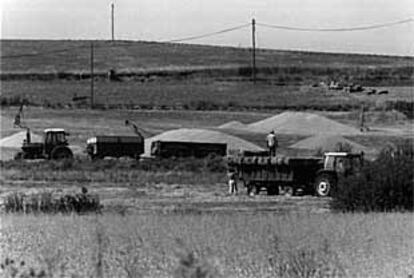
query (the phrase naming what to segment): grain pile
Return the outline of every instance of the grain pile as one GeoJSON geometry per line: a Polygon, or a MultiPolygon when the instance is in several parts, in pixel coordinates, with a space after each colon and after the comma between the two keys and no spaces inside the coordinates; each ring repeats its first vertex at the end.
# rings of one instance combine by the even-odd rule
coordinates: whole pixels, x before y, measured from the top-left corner
{"type": "Polygon", "coordinates": [[[280,114],[248,125],[248,129],[253,132],[267,133],[274,129],[277,133],[296,134],[307,134],[311,135],[315,134],[330,134],[341,135],[360,134],[359,130],[353,127],[345,125],[322,116],[315,114],[303,112],[285,112],[280,114]]]}
{"type": "Polygon", "coordinates": [[[186,142],[213,143],[227,143],[227,150],[241,150],[258,151],[262,151],[262,148],[252,143],[237,137],[220,132],[211,130],[201,129],[191,129],[183,128],[181,129],[171,130],[155,136],[150,138],[145,139],[145,151],[144,156],[150,156],[151,143],[158,140],[163,141],[186,142]]]}
{"type": "MultiPolygon", "coordinates": [[[[9,148],[19,148],[22,146],[23,142],[26,138],[26,131],[21,131],[10,136],[0,139],[0,147],[9,148]]],[[[32,142],[42,142],[42,136],[32,133],[30,133],[32,142]]]]}
{"type": "Polygon", "coordinates": [[[232,129],[236,130],[245,129],[246,127],[246,125],[238,121],[231,121],[219,126],[218,127],[218,128],[223,129],[232,129]]]}
{"type": "Polygon", "coordinates": [[[315,150],[328,151],[337,151],[339,145],[347,145],[351,147],[353,152],[360,152],[362,151],[367,153],[371,150],[364,146],[345,138],[341,136],[327,136],[319,135],[317,136],[309,137],[290,146],[290,148],[299,149],[315,150]]]}
{"type": "MultiPolygon", "coordinates": [[[[26,139],[26,131],[21,131],[19,132],[14,134],[10,136],[0,139],[0,160],[9,160],[13,159],[15,154],[20,151],[24,140],[26,139]]],[[[41,142],[42,140],[42,136],[32,133],[31,134],[31,141],[34,142],[41,142]]]]}

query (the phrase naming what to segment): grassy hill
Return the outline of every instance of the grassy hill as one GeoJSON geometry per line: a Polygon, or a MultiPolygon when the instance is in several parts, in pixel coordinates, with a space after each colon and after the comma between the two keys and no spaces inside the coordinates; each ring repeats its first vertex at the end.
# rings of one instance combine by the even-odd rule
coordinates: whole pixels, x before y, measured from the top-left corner
{"type": "MultiPolygon", "coordinates": [[[[412,86],[414,82],[413,57],[302,52],[295,51],[257,50],[258,83],[251,83],[251,53],[249,49],[242,48],[147,42],[116,41],[94,41],[95,102],[99,107],[116,108],[125,108],[197,110],[258,110],[289,109],[346,110],[359,109],[361,101],[376,108],[382,109],[385,102],[391,100],[411,100],[413,95],[412,86]],[[390,94],[378,96],[368,96],[364,93],[352,94],[341,91],[329,91],[324,88],[312,88],[312,84],[331,80],[358,83],[364,86],[373,86],[380,90],[390,90],[390,94]],[[109,82],[106,75],[111,68],[116,71],[121,82],[109,82]]],[[[24,98],[29,104],[51,107],[71,106],[73,97],[78,96],[88,97],[90,93],[90,67],[91,41],[1,40],[1,105],[18,105],[24,98]]]]}
{"type": "MultiPolygon", "coordinates": [[[[191,75],[214,76],[237,76],[246,77],[250,76],[251,50],[244,48],[208,46],[200,45],[122,41],[113,42],[109,41],[93,41],[95,71],[102,76],[112,69],[125,76],[146,76],[150,75],[163,76],[187,77],[191,75]]],[[[387,81],[389,85],[407,85],[407,82],[412,82],[414,57],[408,57],[369,55],[345,54],[270,50],[258,49],[257,54],[257,64],[259,77],[266,78],[270,77],[281,83],[286,83],[309,81],[316,76],[320,77],[372,82],[376,81],[381,82],[387,81]]],[[[31,79],[36,79],[41,75],[52,78],[76,78],[81,72],[86,79],[90,70],[90,49],[91,41],[51,40],[1,40],[1,74],[3,80],[16,79],[16,73],[21,78],[25,76],[31,79]]]]}

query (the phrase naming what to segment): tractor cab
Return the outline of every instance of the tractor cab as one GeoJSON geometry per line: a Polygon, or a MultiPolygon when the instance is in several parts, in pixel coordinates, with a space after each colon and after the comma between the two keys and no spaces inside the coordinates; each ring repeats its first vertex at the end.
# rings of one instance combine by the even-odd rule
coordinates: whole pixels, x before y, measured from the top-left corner
{"type": "Polygon", "coordinates": [[[44,149],[46,154],[50,154],[53,149],[57,146],[68,146],[68,142],[66,138],[69,134],[65,132],[65,130],[61,128],[49,128],[44,130],[44,149]]]}
{"type": "Polygon", "coordinates": [[[318,173],[315,179],[314,188],[315,186],[315,192],[317,196],[325,197],[331,195],[331,188],[335,188],[339,176],[347,176],[356,173],[358,173],[362,166],[363,166],[364,154],[363,152],[359,153],[337,152],[328,152],[324,154],[323,163],[323,167],[318,173]]]}
{"type": "Polygon", "coordinates": [[[328,152],[324,154],[324,167],[323,167],[325,171],[333,171],[339,174],[348,175],[353,173],[361,168],[363,164],[363,159],[364,155],[363,152],[359,153],[337,152],[328,152]]]}

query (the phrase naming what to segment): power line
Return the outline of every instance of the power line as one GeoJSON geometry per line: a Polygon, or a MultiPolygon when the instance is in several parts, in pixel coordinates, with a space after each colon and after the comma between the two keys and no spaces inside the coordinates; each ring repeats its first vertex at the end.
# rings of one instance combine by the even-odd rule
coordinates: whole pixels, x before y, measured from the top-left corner
{"type": "MultiPolygon", "coordinates": [[[[269,28],[286,30],[293,31],[320,32],[335,32],[356,31],[360,31],[376,29],[398,25],[409,23],[414,21],[413,17],[406,19],[393,22],[377,24],[366,26],[352,27],[330,28],[306,28],[280,25],[268,24],[264,23],[256,22],[256,26],[260,26],[269,28]]],[[[209,37],[245,28],[250,26],[250,23],[245,24],[209,33],[181,38],[168,40],[159,40],[156,42],[163,43],[172,43],[188,41],[209,37]]],[[[89,48],[89,45],[85,44],[85,45],[76,46],[67,48],[43,52],[0,56],[0,59],[7,59],[27,57],[35,57],[42,56],[50,54],[62,53],[77,49],[89,48]]],[[[115,44],[109,45],[95,45],[94,48],[114,47],[119,46],[124,46],[127,44],[133,43],[132,41],[128,42],[123,42],[119,41],[115,44]]]]}
{"type": "Polygon", "coordinates": [[[158,42],[169,43],[173,43],[177,42],[188,41],[212,36],[229,32],[244,28],[250,26],[250,23],[246,24],[245,24],[234,27],[221,30],[209,33],[187,37],[169,40],[167,41],[160,41],[158,42]]]}
{"type": "MultiPolygon", "coordinates": [[[[188,41],[206,37],[209,37],[233,31],[244,28],[250,26],[250,24],[245,24],[234,27],[221,30],[205,34],[188,37],[170,40],[158,41],[156,42],[163,43],[168,43],[188,41]]],[[[67,52],[75,49],[90,48],[90,45],[83,45],[79,46],[74,46],[74,47],[55,50],[45,52],[31,53],[20,54],[14,55],[10,55],[0,56],[0,59],[20,58],[25,57],[34,57],[46,55],[51,54],[67,52]]],[[[126,46],[126,44],[131,44],[133,47],[132,41],[130,42],[118,42],[107,47],[126,46]]],[[[95,48],[102,48],[108,46],[102,45],[96,45],[95,48]]]]}
{"type": "Polygon", "coordinates": [[[297,31],[318,32],[337,32],[358,31],[369,30],[382,28],[387,27],[404,24],[411,22],[413,22],[414,20],[413,18],[409,18],[402,20],[393,22],[377,24],[365,26],[353,27],[330,28],[308,28],[296,27],[281,25],[277,25],[262,23],[257,23],[257,25],[264,27],[293,31],[297,31]]]}

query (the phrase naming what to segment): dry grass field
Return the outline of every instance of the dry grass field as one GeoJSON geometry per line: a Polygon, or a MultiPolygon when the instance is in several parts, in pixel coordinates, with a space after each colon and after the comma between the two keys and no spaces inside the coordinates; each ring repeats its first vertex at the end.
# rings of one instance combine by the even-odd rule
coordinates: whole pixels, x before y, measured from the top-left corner
{"type": "Polygon", "coordinates": [[[1,257],[15,260],[15,265],[22,273],[33,267],[36,272],[42,269],[56,277],[410,277],[414,272],[414,230],[412,214],[389,213],[385,214],[301,214],[250,213],[245,213],[169,214],[140,214],[125,216],[107,214],[102,216],[24,215],[2,215],[1,250],[8,250],[1,257]],[[21,261],[25,262],[24,266],[20,266],[21,261]]]}
{"type": "MultiPolygon", "coordinates": [[[[245,82],[208,79],[202,80],[194,80],[160,80],[145,83],[133,81],[119,82],[110,82],[102,80],[95,82],[95,103],[101,107],[160,109],[167,110],[175,109],[184,110],[261,110],[288,109],[301,110],[308,109],[341,111],[346,110],[358,109],[362,101],[372,108],[381,109],[384,102],[397,100],[410,101],[414,98],[413,87],[376,87],[377,90],[387,89],[390,93],[386,95],[367,95],[363,92],[352,94],[339,91],[331,91],[321,88],[313,88],[308,85],[297,85],[279,86],[267,83],[259,83],[255,85],[249,82],[245,82]]],[[[15,81],[3,81],[1,87],[1,96],[4,100],[20,98],[25,99],[35,105],[51,106],[58,108],[73,105],[72,98],[75,94],[79,96],[90,96],[90,81],[76,81],[54,80],[47,81],[33,80],[17,80],[15,81]]]]}

